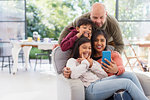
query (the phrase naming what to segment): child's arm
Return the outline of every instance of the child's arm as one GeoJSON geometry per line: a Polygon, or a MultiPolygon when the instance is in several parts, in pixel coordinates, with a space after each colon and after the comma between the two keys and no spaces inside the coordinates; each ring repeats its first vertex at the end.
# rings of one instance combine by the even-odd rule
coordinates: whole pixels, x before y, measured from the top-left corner
{"type": "Polygon", "coordinates": [[[99,78],[103,78],[108,76],[106,72],[102,69],[101,65],[96,61],[93,60],[93,64],[91,68],[90,68],[92,72],[96,74],[99,78]]]}
{"type": "Polygon", "coordinates": [[[66,67],[70,67],[71,71],[71,78],[79,78],[82,74],[86,72],[89,67],[89,62],[87,60],[83,60],[82,59],[81,64],[77,65],[77,60],[73,58],[70,58],[67,62],[66,67]]]}
{"type": "Polygon", "coordinates": [[[76,34],[78,33],[74,28],[62,41],[60,45],[61,49],[63,50],[61,51],[66,51],[73,47],[73,46],[75,42],[78,38],[76,34]]]}

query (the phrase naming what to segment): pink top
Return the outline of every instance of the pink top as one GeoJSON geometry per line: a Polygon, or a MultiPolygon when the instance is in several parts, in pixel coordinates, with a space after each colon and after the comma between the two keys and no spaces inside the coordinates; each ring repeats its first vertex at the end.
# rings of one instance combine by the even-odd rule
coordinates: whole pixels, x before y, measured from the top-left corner
{"type": "Polygon", "coordinates": [[[75,42],[75,41],[79,38],[75,35],[79,32],[75,29],[77,28],[71,27],[70,30],[71,32],[64,38],[63,39],[61,42],[60,46],[62,50],[62,51],[66,51],[72,48],[75,42]]]}
{"type": "MultiPolygon", "coordinates": [[[[118,72],[117,75],[120,75],[124,73],[125,71],[125,70],[121,56],[117,51],[111,51],[111,59],[116,63],[118,68],[118,72]]],[[[111,73],[106,73],[109,75],[107,76],[115,75],[111,73]]],[[[96,61],[100,62],[98,63],[101,63],[102,59],[100,59],[96,61]]]]}

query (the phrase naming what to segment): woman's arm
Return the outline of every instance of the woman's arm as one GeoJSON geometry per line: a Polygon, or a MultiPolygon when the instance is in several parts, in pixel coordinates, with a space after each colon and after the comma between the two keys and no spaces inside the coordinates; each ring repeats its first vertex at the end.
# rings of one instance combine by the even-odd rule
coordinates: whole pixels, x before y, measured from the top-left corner
{"type": "Polygon", "coordinates": [[[70,58],[67,62],[66,67],[70,67],[71,71],[71,78],[78,78],[83,74],[86,72],[89,67],[89,65],[90,65],[88,61],[86,60],[81,61],[81,64],[77,65],[77,63],[78,63],[76,59],[72,58],[70,58]]]}
{"type": "Polygon", "coordinates": [[[107,64],[103,62],[102,61],[102,66],[105,71],[106,72],[107,72],[109,76],[114,75],[122,75],[120,74],[124,73],[125,69],[123,65],[123,62],[120,54],[116,51],[112,51],[111,56],[111,62],[106,59],[104,60],[109,64],[107,64]]]}
{"type": "Polygon", "coordinates": [[[124,73],[125,69],[123,63],[121,56],[118,52],[114,51],[112,51],[112,59],[116,64],[118,68],[118,73],[117,71],[116,75],[122,75],[120,74],[124,73]]]}

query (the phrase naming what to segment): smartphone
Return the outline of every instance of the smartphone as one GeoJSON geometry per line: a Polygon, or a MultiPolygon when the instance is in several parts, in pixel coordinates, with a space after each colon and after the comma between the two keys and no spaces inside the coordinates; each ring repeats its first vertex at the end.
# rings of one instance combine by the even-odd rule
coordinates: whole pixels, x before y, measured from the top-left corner
{"type": "MultiPolygon", "coordinates": [[[[109,65],[104,59],[108,59],[106,60],[111,61],[111,51],[102,51],[102,62],[103,62],[109,65]]],[[[105,64],[104,66],[106,67],[105,64]]]]}

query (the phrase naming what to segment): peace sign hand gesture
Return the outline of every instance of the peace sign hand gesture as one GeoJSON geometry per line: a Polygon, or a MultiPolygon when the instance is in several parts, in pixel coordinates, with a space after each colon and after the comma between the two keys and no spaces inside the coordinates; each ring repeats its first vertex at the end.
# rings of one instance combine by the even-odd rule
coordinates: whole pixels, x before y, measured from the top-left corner
{"type": "Polygon", "coordinates": [[[90,63],[89,69],[90,68],[91,68],[93,64],[93,60],[92,57],[91,59],[89,55],[88,58],[87,57],[86,59],[82,53],[82,58],[78,58],[77,60],[79,64],[80,63],[81,65],[81,61],[85,59],[90,63]]]}
{"type": "Polygon", "coordinates": [[[87,59],[90,64],[89,68],[91,68],[93,64],[93,60],[94,59],[90,58],[90,55],[87,59]]]}
{"type": "Polygon", "coordinates": [[[81,63],[81,61],[85,59],[86,59],[82,53],[82,57],[77,59],[78,63],[82,64],[81,63]]]}

